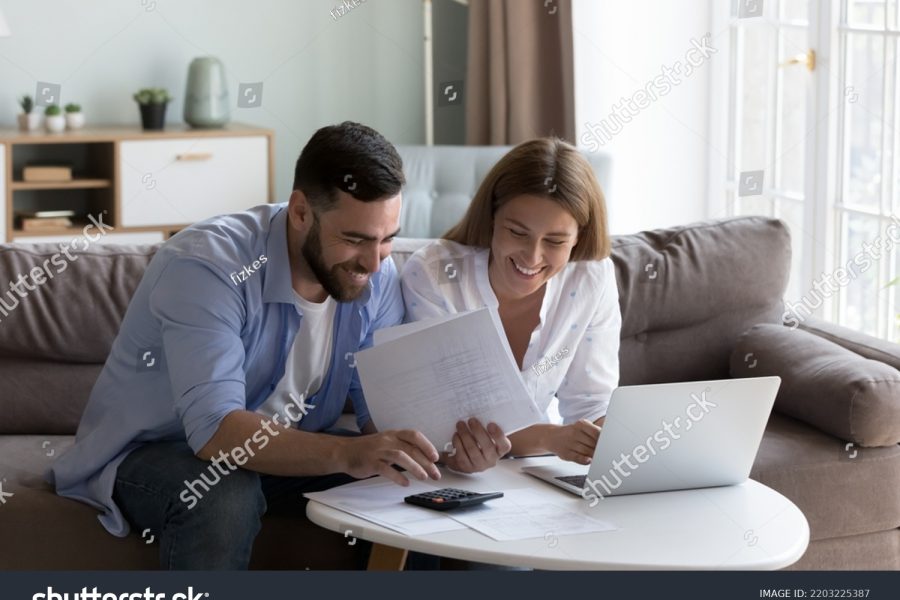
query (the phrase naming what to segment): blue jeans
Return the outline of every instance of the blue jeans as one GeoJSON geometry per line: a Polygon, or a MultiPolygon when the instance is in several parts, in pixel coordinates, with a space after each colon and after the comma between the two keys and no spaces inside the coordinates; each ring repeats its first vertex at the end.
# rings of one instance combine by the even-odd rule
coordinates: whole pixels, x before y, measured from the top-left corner
{"type": "Polygon", "coordinates": [[[280,477],[264,475],[241,468],[221,474],[213,469],[211,463],[196,457],[185,441],[148,443],[129,454],[118,469],[113,497],[133,529],[139,532],[149,528],[159,540],[161,568],[166,569],[188,570],[247,569],[254,541],[261,527],[261,518],[268,510],[291,511],[305,519],[305,503],[299,501],[302,493],[322,490],[354,481],[353,477],[343,474],[315,477],[280,477]],[[186,483],[199,480],[207,482],[194,488],[203,496],[190,504],[184,500],[186,483]]]}

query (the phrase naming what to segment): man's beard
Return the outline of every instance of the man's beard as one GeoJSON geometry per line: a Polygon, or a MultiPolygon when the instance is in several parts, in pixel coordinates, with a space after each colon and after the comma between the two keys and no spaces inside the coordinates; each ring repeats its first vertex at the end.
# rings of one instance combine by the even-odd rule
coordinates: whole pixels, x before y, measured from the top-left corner
{"type": "Polygon", "coordinates": [[[318,220],[314,216],[314,222],[309,231],[301,250],[303,256],[316,278],[330,296],[340,302],[349,302],[359,298],[366,289],[367,284],[359,286],[342,284],[339,275],[339,269],[346,269],[359,273],[368,273],[361,265],[352,261],[336,264],[329,270],[324,261],[320,236],[320,226],[318,220]]]}

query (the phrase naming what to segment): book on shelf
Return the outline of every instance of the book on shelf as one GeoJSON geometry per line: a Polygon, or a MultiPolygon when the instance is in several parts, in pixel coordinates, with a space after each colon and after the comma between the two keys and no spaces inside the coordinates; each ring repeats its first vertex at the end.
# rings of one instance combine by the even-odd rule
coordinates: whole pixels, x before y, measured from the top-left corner
{"type": "Polygon", "coordinates": [[[23,218],[21,221],[21,227],[22,231],[29,232],[41,231],[71,227],[73,223],[71,219],[67,217],[57,217],[55,218],[23,218]]]}
{"type": "Polygon", "coordinates": [[[46,211],[23,212],[18,212],[16,215],[19,221],[19,226],[21,230],[26,232],[43,231],[51,229],[67,228],[73,226],[73,220],[76,216],[74,211],[70,210],[44,210],[46,211]]]}
{"type": "Polygon", "coordinates": [[[66,182],[73,180],[72,166],[70,163],[60,162],[39,162],[35,161],[26,164],[23,168],[22,176],[24,182],[66,182]]]}

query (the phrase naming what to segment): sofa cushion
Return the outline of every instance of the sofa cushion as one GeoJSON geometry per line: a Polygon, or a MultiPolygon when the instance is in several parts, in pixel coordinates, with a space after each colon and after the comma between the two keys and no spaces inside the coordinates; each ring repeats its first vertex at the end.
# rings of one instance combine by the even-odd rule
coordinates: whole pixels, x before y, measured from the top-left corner
{"type": "Polygon", "coordinates": [[[0,411],[0,434],[74,434],[76,430],[94,384],[102,368],[102,364],[82,364],[22,359],[4,358],[0,360],[0,387],[3,391],[2,411],[0,411]]]}
{"type": "Polygon", "coordinates": [[[759,217],[744,217],[695,224],[613,238],[613,250],[622,316],[620,359],[620,385],[726,378],[729,370],[729,355],[738,336],[755,323],[781,323],[783,310],[782,297],[787,283],[790,265],[790,235],[782,221],[759,217]]]}
{"type": "Polygon", "coordinates": [[[782,380],[774,410],[801,420],[837,437],[864,446],[886,446],[900,443],[900,372],[887,364],[864,358],[830,341],[802,330],[776,325],[756,325],[741,336],[731,356],[731,374],[735,377],[779,375],[782,380]]]}
{"type": "Polygon", "coordinates": [[[900,525],[900,447],[864,448],[839,440],[797,420],[772,413],[750,475],[754,479],[778,491],[797,505],[809,521],[811,541],[897,529],[900,525]]]}
{"type": "Polygon", "coordinates": [[[12,308],[0,323],[0,357],[31,358],[80,363],[104,363],[133,293],[158,246],[110,245],[96,244],[83,251],[69,251],[75,260],[68,261],[55,244],[0,244],[0,281],[14,281],[45,265],[53,277],[43,276],[44,284],[29,284],[36,289],[29,291],[19,286],[27,295],[20,297],[11,291],[2,290],[2,299],[12,308]]]}
{"type": "Polygon", "coordinates": [[[799,329],[806,331],[833,342],[863,357],[881,362],[900,370],[900,345],[864,333],[813,317],[808,317],[799,323],[799,329]]]}

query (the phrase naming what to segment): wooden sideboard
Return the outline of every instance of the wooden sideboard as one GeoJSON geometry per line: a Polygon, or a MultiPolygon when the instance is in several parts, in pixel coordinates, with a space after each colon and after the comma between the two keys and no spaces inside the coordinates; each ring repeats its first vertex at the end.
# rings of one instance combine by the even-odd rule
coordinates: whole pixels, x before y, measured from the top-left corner
{"type": "Polygon", "coordinates": [[[216,215],[243,210],[252,206],[274,201],[274,135],[272,131],[239,124],[230,124],[221,129],[192,129],[178,126],[155,132],[146,132],[137,127],[101,126],[57,134],[0,130],[0,197],[6,202],[0,218],[1,241],[30,243],[65,241],[80,233],[85,223],[76,222],[70,227],[28,232],[21,230],[16,214],[41,210],[72,210],[82,217],[103,215],[103,221],[113,225],[114,231],[104,236],[103,241],[122,243],[151,243],[164,240],[187,225],[216,215]],[[22,169],[27,163],[63,162],[73,166],[73,180],[64,182],[27,182],[22,180],[22,169]]]}

